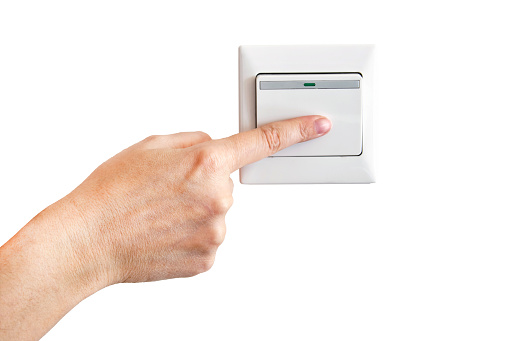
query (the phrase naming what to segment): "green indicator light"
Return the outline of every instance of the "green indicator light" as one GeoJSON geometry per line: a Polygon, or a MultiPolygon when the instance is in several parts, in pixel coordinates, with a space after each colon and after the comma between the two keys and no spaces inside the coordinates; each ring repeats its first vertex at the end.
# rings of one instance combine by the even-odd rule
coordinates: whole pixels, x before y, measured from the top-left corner
{"type": "Polygon", "coordinates": [[[309,86],[314,86],[317,84],[313,83],[304,83],[304,86],[308,87],[309,86]]]}

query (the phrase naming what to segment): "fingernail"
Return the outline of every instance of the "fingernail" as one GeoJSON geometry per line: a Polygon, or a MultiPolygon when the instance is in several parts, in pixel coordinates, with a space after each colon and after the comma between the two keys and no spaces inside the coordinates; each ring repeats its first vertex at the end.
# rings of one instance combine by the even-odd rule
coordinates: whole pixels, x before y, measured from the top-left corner
{"type": "Polygon", "coordinates": [[[328,132],[331,128],[332,124],[330,120],[326,118],[321,118],[314,121],[314,128],[316,132],[318,135],[322,135],[328,132]]]}

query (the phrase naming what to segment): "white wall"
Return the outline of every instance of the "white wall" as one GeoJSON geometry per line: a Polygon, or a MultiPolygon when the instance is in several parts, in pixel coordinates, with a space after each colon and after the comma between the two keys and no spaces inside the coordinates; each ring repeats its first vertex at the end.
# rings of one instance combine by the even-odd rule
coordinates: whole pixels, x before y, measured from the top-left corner
{"type": "Polygon", "coordinates": [[[378,100],[376,113],[378,183],[371,185],[241,186],[236,175],[235,203],[227,217],[228,234],[211,271],[194,278],[143,284],[118,285],[105,289],[81,303],[44,338],[50,340],[505,340],[506,309],[505,154],[506,140],[504,11],[499,9],[499,1],[317,1],[214,1],[191,2],[147,1],[13,1],[0,3],[0,243],[4,243],[35,214],[73,189],[102,161],[146,136],[201,129],[218,138],[238,131],[237,46],[243,44],[341,43],[377,43],[378,100]]]}

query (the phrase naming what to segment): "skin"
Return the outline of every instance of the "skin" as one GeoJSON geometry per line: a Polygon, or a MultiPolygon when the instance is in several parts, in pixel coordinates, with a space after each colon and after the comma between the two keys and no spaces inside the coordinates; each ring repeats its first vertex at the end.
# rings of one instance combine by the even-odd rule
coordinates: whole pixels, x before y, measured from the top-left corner
{"type": "Polygon", "coordinates": [[[141,282],[193,276],[206,271],[213,265],[217,248],[223,242],[225,235],[225,215],[232,204],[233,183],[229,175],[244,165],[257,161],[293,144],[322,136],[330,130],[330,121],[320,116],[307,116],[278,122],[222,139],[213,140],[203,132],[191,132],[160,136],[152,136],[124,150],[101,165],[75,190],[37,215],[0,249],[0,340],[39,340],[68,312],[82,300],[103,288],[120,282],[141,282]]]}

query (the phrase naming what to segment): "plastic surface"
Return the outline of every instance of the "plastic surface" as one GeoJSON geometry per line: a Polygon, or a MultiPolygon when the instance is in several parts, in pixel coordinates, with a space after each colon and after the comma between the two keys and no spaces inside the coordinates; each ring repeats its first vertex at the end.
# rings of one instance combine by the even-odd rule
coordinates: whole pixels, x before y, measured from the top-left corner
{"type": "MultiPolygon", "coordinates": [[[[240,173],[240,181],[244,184],[331,183],[374,183],[373,150],[373,68],[374,46],[370,45],[285,45],[283,46],[240,46],[239,51],[239,117],[240,131],[246,131],[256,128],[257,124],[256,98],[257,76],[264,74],[308,74],[349,73],[361,75],[360,85],[362,114],[362,153],[357,156],[297,156],[269,157],[241,168],[240,173]]],[[[303,91],[319,91],[317,90],[299,90],[303,91]]]]}
{"type": "Polygon", "coordinates": [[[322,115],[328,117],[332,122],[333,126],[331,131],[326,135],[320,138],[295,145],[276,153],[273,157],[284,156],[356,156],[362,153],[362,130],[361,91],[359,84],[362,77],[358,74],[270,74],[256,76],[256,113],[257,127],[272,122],[305,115],[322,115]],[[350,81],[351,88],[340,88],[332,89],[319,87],[322,82],[326,88],[331,81],[350,81]],[[265,82],[270,82],[284,85],[288,88],[261,89],[260,85],[265,82]]]}

